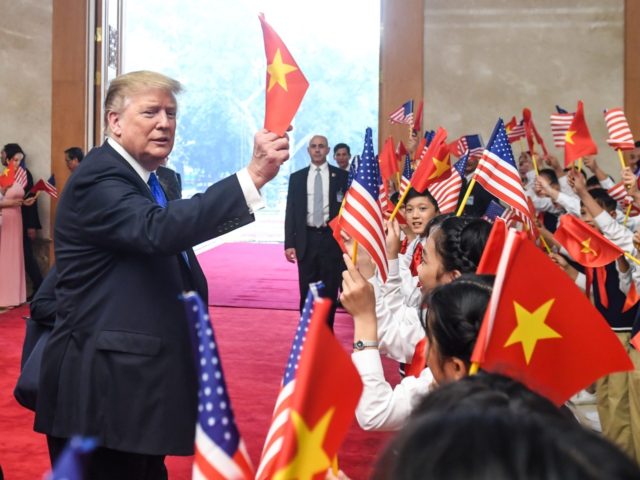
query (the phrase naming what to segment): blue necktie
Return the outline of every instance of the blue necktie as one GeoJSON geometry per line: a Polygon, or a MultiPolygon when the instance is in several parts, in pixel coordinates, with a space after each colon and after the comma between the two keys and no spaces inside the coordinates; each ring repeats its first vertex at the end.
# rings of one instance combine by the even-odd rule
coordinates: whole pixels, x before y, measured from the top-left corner
{"type": "Polygon", "coordinates": [[[163,209],[167,206],[167,199],[155,173],[152,172],[147,182],[156,201],[163,209]]]}
{"type": "MultiPolygon", "coordinates": [[[[166,207],[168,202],[164,192],[155,173],[152,172],[147,182],[156,201],[162,208],[166,207]]],[[[181,253],[187,265],[190,267],[190,264],[187,255],[185,251],[181,252],[181,253]]]]}

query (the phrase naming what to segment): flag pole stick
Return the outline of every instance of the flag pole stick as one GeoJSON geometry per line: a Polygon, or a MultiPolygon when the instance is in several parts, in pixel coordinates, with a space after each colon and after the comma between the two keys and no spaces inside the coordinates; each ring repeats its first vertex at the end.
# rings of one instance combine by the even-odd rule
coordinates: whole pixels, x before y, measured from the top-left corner
{"type": "Polygon", "coordinates": [[[389,218],[389,222],[393,220],[397,214],[406,197],[408,193],[411,188],[411,182],[409,182],[394,208],[389,218]]]}
{"type": "Polygon", "coordinates": [[[476,182],[475,175],[471,180],[468,186],[460,206],[459,207],[457,213],[456,211],[456,216],[461,216],[472,190],[476,182]]]}
{"type": "MultiPolygon", "coordinates": [[[[623,156],[622,151],[619,147],[615,150],[617,151],[620,162],[622,169],[626,169],[626,163],[623,156]]],[[[623,226],[626,227],[630,213],[632,205],[632,201],[627,207],[623,223],[623,226]]]]}
{"type": "Polygon", "coordinates": [[[357,240],[354,240],[353,248],[352,250],[352,254],[351,259],[352,257],[352,263],[355,265],[357,261],[358,244],[357,240]]]}
{"type": "Polygon", "coordinates": [[[477,362],[472,362],[472,363],[469,369],[468,375],[471,376],[477,374],[477,373],[479,370],[479,363],[477,362]]]}
{"type": "Polygon", "coordinates": [[[577,167],[580,172],[582,172],[583,168],[583,157],[579,157],[578,160],[577,167]]]}
{"type": "Polygon", "coordinates": [[[626,227],[629,218],[632,205],[632,202],[630,202],[626,210],[624,219],[623,224],[624,227],[626,227]]]}
{"type": "Polygon", "coordinates": [[[539,176],[539,172],[538,165],[537,163],[535,150],[532,150],[531,155],[532,161],[536,175],[536,177],[539,176]]]}
{"type": "Polygon", "coordinates": [[[542,243],[546,250],[548,254],[552,253],[552,251],[550,247],[545,239],[542,234],[540,234],[540,238],[542,243]]]}
{"type": "Polygon", "coordinates": [[[631,260],[637,264],[640,265],[640,259],[637,258],[633,256],[629,253],[628,252],[624,252],[625,257],[631,260]]]}
{"type": "Polygon", "coordinates": [[[620,148],[615,149],[617,150],[618,155],[622,169],[625,169],[626,167],[627,166],[623,156],[622,151],[620,148]]]}

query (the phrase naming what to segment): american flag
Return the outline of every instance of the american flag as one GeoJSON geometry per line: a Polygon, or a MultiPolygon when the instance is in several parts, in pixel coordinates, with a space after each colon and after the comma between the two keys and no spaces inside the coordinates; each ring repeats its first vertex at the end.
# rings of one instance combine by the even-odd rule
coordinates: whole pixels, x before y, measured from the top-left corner
{"type": "Polygon", "coordinates": [[[498,121],[481,159],[475,171],[474,178],[490,193],[522,214],[523,219],[530,219],[529,207],[506,133],[501,117],[498,121]]]}
{"type": "Polygon", "coordinates": [[[401,196],[407,187],[411,179],[413,172],[411,166],[411,161],[409,155],[406,155],[405,158],[404,166],[401,177],[401,182],[399,192],[401,196]]]}
{"type": "Polygon", "coordinates": [[[482,138],[479,133],[472,135],[467,135],[466,140],[467,146],[469,150],[469,156],[472,157],[482,155],[484,148],[482,138]]]}
{"type": "Polygon", "coordinates": [[[633,136],[624,113],[621,108],[612,108],[614,109],[605,110],[604,115],[609,135],[607,142],[613,149],[631,150],[635,147],[633,136]]]}
{"type": "Polygon", "coordinates": [[[30,193],[35,193],[38,191],[44,191],[52,197],[54,198],[58,198],[58,192],[55,186],[55,180],[54,175],[50,175],[52,176],[47,180],[41,179],[34,185],[30,191],[30,193]]]}
{"type": "Polygon", "coordinates": [[[550,114],[550,124],[553,137],[554,145],[557,148],[564,148],[566,133],[572,123],[574,115],[573,113],[569,113],[562,109],[556,106],[558,113],[550,114]]]}
{"type": "Polygon", "coordinates": [[[365,145],[359,168],[354,180],[349,188],[342,214],[342,227],[359,245],[367,251],[376,265],[383,281],[386,281],[388,269],[385,237],[382,219],[383,219],[379,196],[380,190],[378,164],[375,160],[373,152],[372,133],[371,128],[367,128],[365,136],[365,145]]]}
{"type": "Polygon", "coordinates": [[[424,137],[426,146],[428,147],[435,136],[435,132],[436,133],[434,130],[427,130],[429,131],[425,131],[424,137]]]}
{"type": "Polygon", "coordinates": [[[26,169],[21,166],[18,166],[15,173],[15,182],[20,185],[24,190],[26,187],[28,182],[26,169]]]}
{"type": "Polygon", "coordinates": [[[607,191],[610,197],[617,202],[621,209],[626,212],[629,205],[631,205],[630,216],[636,216],[640,214],[640,210],[633,203],[633,197],[629,195],[627,190],[623,182],[619,182],[619,183],[608,189],[607,191]]]}
{"type": "Polygon", "coordinates": [[[523,121],[517,123],[515,115],[506,127],[508,139],[511,144],[525,137],[526,133],[523,121]]]}
{"type": "Polygon", "coordinates": [[[429,191],[436,200],[438,204],[438,208],[441,214],[454,212],[457,206],[465,175],[465,171],[469,156],[467,153],[452,166],[452,174],[446,179],[431,185],[429,191]]]}
{"type": "Polygon", "coordinates": [[[494,221],[496,217],[500,217],[504,213],[506,209],[499,203],[494,200],[491,200],[483,216],[486,219],[492,222],[494,221]]]}
{"type": "Polygon", "coordinates": [[[484,149],[482,139],[478,133],[474,135],[466,135],[461,137],[456,141],[452,143],[453,147],[450,151],[451,153],[460,158],[469,150],[470,157],[481,155],[484,149]]]}
{"type": "Polygon", "coordinates": [[[389,119],[390,123],[407,124],[411,125],[414,123],[413,108],[413,100],[409,100],[389,115],[389,119]]]}
{"type": "Polygon", "coordinates": [[[314,301],[322,296],[324,289],[324,284],[319,282],[309,284],[309,288],[288,359],[281,386],[272,417],[272,421],[265,440],[260,463],[255,478],[258,480],[272,478],[278,455],[283,445],[285,426],[289,420],[292,394],[295,388],[298,365],[314,309],[314,301]]]}
{"type": "Polygon", "coordinates": [[[465,154],[468,149],[467,141],[466,136],[462,136],[450,144],[450,151],[454,156],[460,157],[465,154]]]}
{"type": "Polygon", "coordinates": [[[253,479],[253,468],[247,451],[236,424],[227,390],[213,330],[206,308],[196,292],[187,292],[182,296],[189,325],[195,333],[191,336],[197,339],[197,344],[193,349],[197,350],[198,364],[197,368],[199,381],[198,404],[198,419],[196,427],[195,454],[192,478],[197,480],[208,479],[253,479]]]}

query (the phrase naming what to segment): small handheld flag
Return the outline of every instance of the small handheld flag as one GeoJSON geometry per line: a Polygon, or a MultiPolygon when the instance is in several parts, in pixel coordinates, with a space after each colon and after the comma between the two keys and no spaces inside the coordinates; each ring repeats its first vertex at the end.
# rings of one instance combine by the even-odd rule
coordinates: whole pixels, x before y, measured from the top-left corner
{"type": "Polygon", "coordinates": [[[413,100],[409,100],[399,107],[389,115],[389,119],[390,123],[403,124],[407,124],[411,125],[414,121],[413,110],[413,100]]]}
{"type": "Polygon", "coordinates": [[[198,404],[198,418],[196,427],[195,454],[193,469],[194,478],[205,479],[221,479],[248,480],[253,478],[253,468],[247,451],[236,424],[227,389],[213,329],[205,306],[198,294],[194,292],[187,292],[182,296],[189,325],[192,330],[192,338],[197,339],[194,349],[197,354],[197,367],[199,383],[198,404]]]}
{"type": "Polygon", "coordinates": [[[265,117],[264,128],[280,136],[284,135],[291,123],[309,86],[308,82],[284,43],[278,35],[266,21],[263,14],[259,14],[259,18],[262,26],[267,63],[265,105],[265,117]]]}

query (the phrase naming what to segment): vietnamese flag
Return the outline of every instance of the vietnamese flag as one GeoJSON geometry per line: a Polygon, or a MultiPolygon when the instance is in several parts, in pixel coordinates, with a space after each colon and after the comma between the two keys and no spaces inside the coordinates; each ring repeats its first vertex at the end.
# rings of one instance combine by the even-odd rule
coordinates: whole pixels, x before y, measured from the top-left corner
{"type": "Polygon", "coordinates": [[[427,143],[427,139],[425,137],[421,138],[416,149],[414,153],[414,161],[418,161],[421,157],[424,152],[427,148],[428,147],[427,143]]]}
{"type": "Polygon", "coordinates": [[[544,141],[542,137],[537,130],[533,121],[531,111],[527,108],[523,108],[523,122],[525,129],[525,133],[530,152],[533,156],[534,148],[534,138],[535,136],[535,141],[539,144],[543,151],[544,155],[548,154],[544,141]]]}
{"type": "Polygon", "coordinates": [[[399,172],[399,168],[395,150],[393,137],[389,136],[384,143],[383,148],[379,156],[380,173],[385,184],[389,180],[393,180],[396,178],[396,174],[399,172]]]}
{"type": "Polygon", "coordinates": [[[275,465],[273,479],[324,479],[353,420],[356,408],[363,388],[360,376],[348,355],[329,329],[325,321],[331,306],[331,301],[327,299],[319,299],[315,301],[313,313],[301,355],[290,405],[290,411],[285,428],[283,441],[275,465]]]}
{"type": "Polygon", "coordinates": [[[584,156],[597,154],[598,149],[590,134],[584,115],[582,101],[578,101],[577,109],[572,122],[565,136],[565,166],[569,166],[573,162],[584,156]]]}
{"type": "Polygon", "coordinates": [[[559,406],[577,392],[601,377],[613,372],[632,370],[633,365],[624,348],[605,320],[569,277],[529,240],[509,230],[503,253],[504,260],[500,262],[492,294],[471,359],[485,370],[509,376],[520,381],[533,390],[545,396],[559,406]]]}
{"type": "Polygon", "coordinates": [[[554,235],[555,240],[559,242],[567,251],[574,260],[581,265],[594,268],[606,266],[624,254],[624,251],[603,236],[602,234],[573,215],[565,214],[560,217],[559,225],[554,235]]]}
{"type": "Polygon", "coordinates": [[[491,230],[481,257],[476,270],[476,273],[480,275],[486,274],[491,275],[495,275],[498,269],[498,265],[501,257],[508,229],[505,221],[500,217],[496,217],[491,230]]]}
{"type": "Polygon", "coordinates": [[[412,131],[417,133],[421,131],[422,120],[423,108],[423,100],[421,100],[418,107],[417,111],[414,117],[414,121],[412,129],[412,131]]]}
{"type": "Polygon", "coordinates": [[[15,166],[14,162],[10,162],[8,167],[5,167],[0,174],[0,188],[7,188],[11,186],[15,181],[15,166]]]}
{"type": "Polygon", "coordinates": [[[396,149],[396,155],[400,158],[402,159],[409,153],[401,140],[399,143],[396,149]]]}
{"type": "Polygon", "coordinates": [[[451,174],[450,153],[446,142],[447,132],[444,128],[440,127],[428,147],[423,150],[419,164],[413,174],[411,180],[411,185],[416,191],[423,192],[431,184],[448,178],[451,174]]]}
{"type": "Polygon", "coordinates": [[[262,13],[259,17],[263,32],[267,64],[265,105],[265,119],[264,128],[280,136],[284,135],[292,121],[308,88],[309,84],[285,45],[278,35],[266,21],[262,13]]]}

